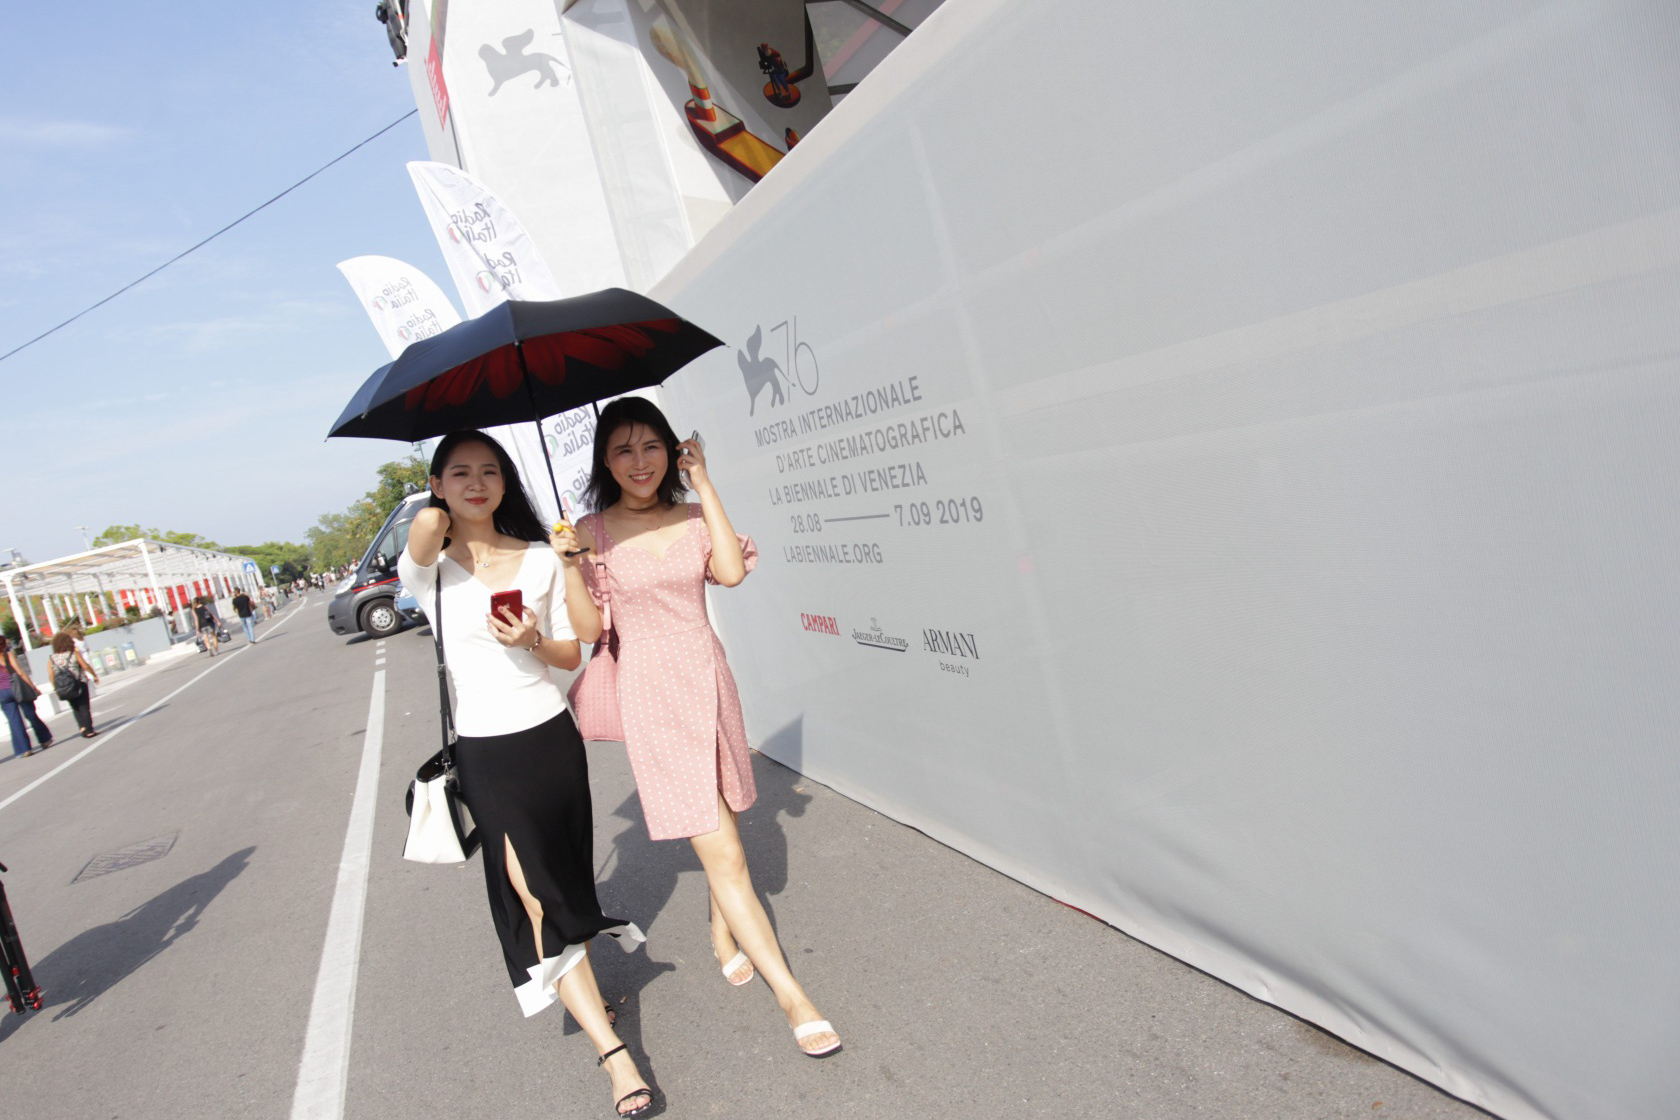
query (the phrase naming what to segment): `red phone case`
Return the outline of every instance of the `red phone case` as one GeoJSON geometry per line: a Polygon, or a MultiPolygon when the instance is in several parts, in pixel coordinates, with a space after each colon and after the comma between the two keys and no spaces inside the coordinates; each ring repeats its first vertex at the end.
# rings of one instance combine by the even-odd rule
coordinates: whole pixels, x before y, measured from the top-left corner
{"type": "Polygon", "coordinates": [[[507,621],[502,612],[502,608],[507,606],[516,620],[523,617],[522,592],[516,588],[505,591],[493,593],[491,597],[491,614],[503,622],[507,621]]]}

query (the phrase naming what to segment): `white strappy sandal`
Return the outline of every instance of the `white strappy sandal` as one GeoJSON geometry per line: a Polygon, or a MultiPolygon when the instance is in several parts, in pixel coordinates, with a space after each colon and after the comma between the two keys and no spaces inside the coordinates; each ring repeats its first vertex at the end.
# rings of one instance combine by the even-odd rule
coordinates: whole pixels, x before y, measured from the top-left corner
{"type": "Polygon", "coordinates": [[[824,1019],[803,1024],[793,1029],[796,1044],[802,1043],[804,1039],[824,1033],[834,1033],[837,1039],[832,1045],[824,1049],[816,1051],[809,1050],[800,1045],[801,1052],[811,1058],[823,1058],[841,1050],[842,1046],[837,1033],[829,1022],[824,1019]]]}
{"type": "Polygon", "coordinates": [[[750,960],[744,952],[738,951],[729,961],[722,964],[721,968],[723,976],[733,986],[739,987],[751,982],[756,973],[750,960]],[[733,974],[746,965],[750,970],[745,978],[739,981],[732,979],[733,974]]]}

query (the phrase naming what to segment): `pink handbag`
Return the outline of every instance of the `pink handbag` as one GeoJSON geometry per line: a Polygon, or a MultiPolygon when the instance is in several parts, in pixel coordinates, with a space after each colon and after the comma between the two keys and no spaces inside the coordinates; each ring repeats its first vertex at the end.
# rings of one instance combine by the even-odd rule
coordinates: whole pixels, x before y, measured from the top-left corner
{"type": "MultiPolygon", "coordinates": [[[[618,649],[616,634],[611,627],[610,604],[604,602],[601,607],[603,630],[600,639],[595,643],[588,662],[569,690],[568,696],[581,738],[590,741],[621,741],[625,739],[618,697],[616,661],[618,649]]],[[[597,579],[605,580],[604,563],[596,563],[597,579]]]]}

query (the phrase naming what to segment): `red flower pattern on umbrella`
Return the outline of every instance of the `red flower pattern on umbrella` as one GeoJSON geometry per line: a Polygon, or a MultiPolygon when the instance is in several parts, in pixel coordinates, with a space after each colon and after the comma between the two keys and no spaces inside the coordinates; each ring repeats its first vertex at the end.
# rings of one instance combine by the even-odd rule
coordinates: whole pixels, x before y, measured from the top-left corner
{"type": "MultiPolygon", "coordinates": [[[[669,318],[579,330],[527,339],[523,344],[531,376],[544,383],[557,386],[566,380],[568,362],[575,361],[603,370],[617,370],[628,357],[642,357],[655,347],[653,332],[674,333],[680,329],[681,319],[669,318]]],[[[524,373],[513,347],[504,347],[476,358],[405,393],[405,408],[431,410],[464,405],[484,385],[497,398],[507,398],[520,388],[524,373]]]]}

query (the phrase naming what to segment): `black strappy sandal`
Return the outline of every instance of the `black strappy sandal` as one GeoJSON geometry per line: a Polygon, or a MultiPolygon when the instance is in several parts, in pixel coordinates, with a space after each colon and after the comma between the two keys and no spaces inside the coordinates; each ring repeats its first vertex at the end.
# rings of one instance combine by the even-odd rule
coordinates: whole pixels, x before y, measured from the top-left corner
{"type": "MultiPolygon", "coordinates": [[[[649,1086],[632,1091],[621,1098],[614,1104],[614,1115],[624,1117],[638,1116],[648,1111],[654,1103],[654,1092],[649,1086]],[[648,1101],[639,1107],[623,1112],[620,1108],[625,1102],[639,1096],[646,1096],[648,1101]]],[[[623,1043],[600,1055],[597,1060],[597,1065],[602,1067],[607,1059],[620,1052],[628,1049],[623,1043]]]]}

